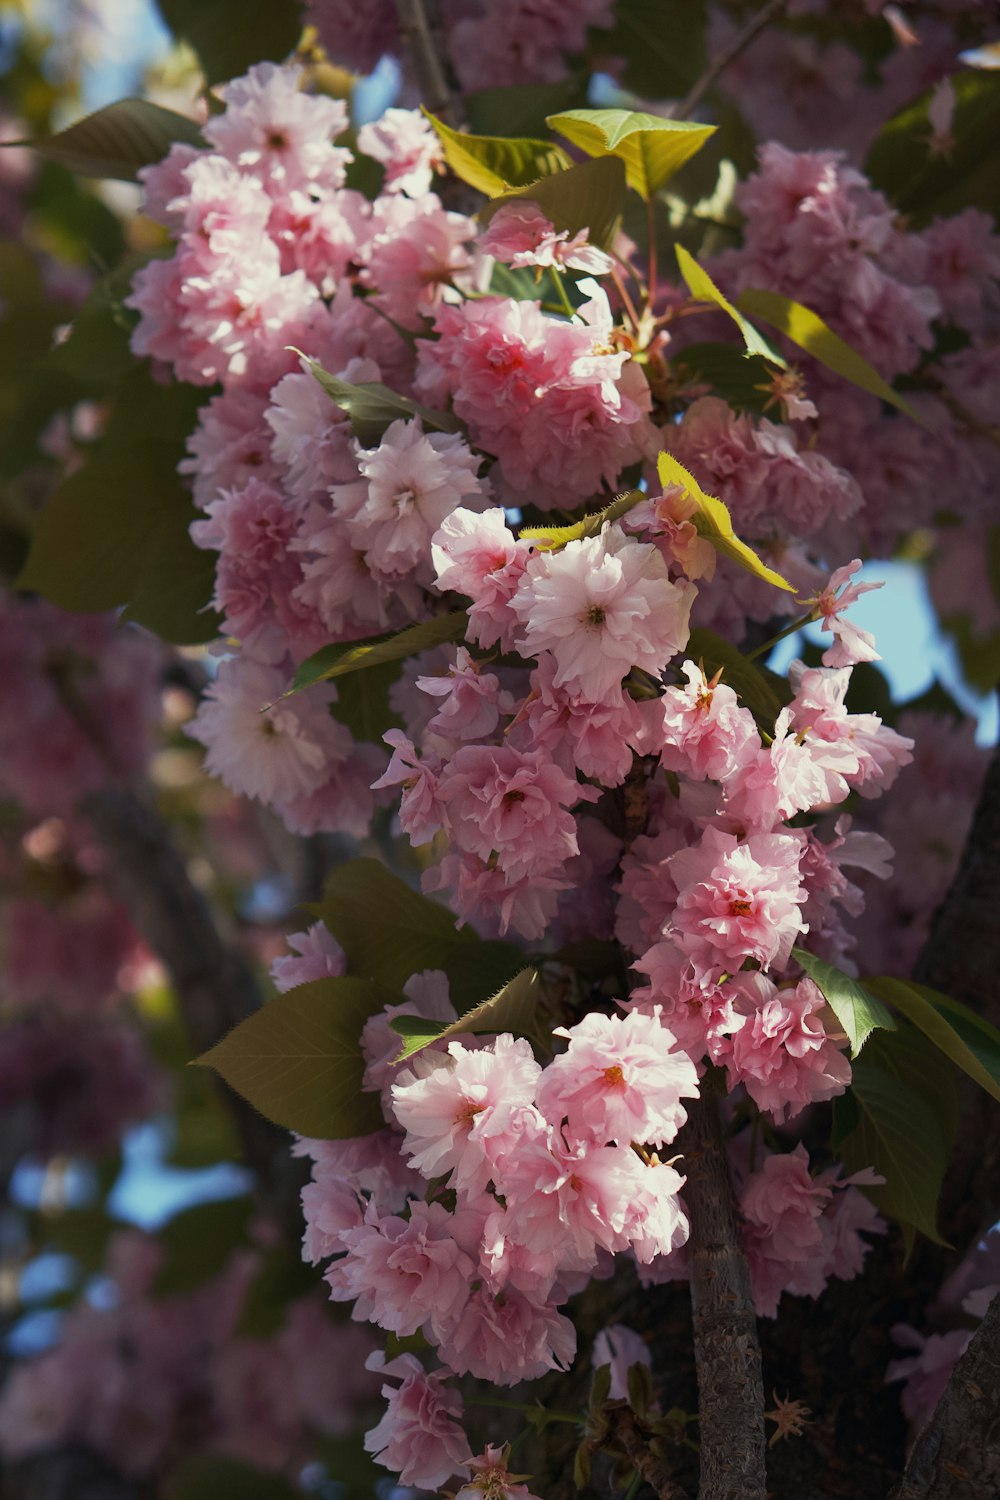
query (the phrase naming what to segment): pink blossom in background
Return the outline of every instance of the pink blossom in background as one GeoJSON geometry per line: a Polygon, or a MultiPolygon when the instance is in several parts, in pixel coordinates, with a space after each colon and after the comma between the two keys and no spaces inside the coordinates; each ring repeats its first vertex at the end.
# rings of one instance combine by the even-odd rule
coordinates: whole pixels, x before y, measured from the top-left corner
{"type": "Polygon", "coordinates": [[[365,1435],[365,1448],[380,1464],[398,1474],[401,1483],[424,1489],[436,1489],[455,1474],[467,1475],[471,1455],[465,1434],[458,1423],[463,1413],[461,1398],[454,1389],[446,1387],[444,1372],[425,1373],[419,1360],[412,1354],[403,1354],[388,1362],[380,1351],[369,1356],[365,1367],[392,1380],[399,1380],[401,1385],[384,1384],[381,1391],[388,1404],[382,1420],[365,1435]]]}

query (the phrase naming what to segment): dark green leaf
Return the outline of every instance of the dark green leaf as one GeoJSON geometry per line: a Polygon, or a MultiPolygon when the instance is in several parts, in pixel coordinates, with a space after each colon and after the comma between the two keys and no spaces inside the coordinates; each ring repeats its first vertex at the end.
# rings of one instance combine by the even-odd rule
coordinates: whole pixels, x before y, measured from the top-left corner
{"type": "Polygon", "coordinates": [[[294,0],[155,0],[161,15],[173,34],[185,41],[195,50],[208,86],[241,76],[253,64],[262,60],[283,61],[297,45],[302,27],[301,8],[294,0]]]}
{"type": "Polygon", "coordinates": [[[461,431],[461,423],[451,414],[434,411],[398,394],[386,386],[375,383],[350,384],[331,375],[317,362],[302,356],[311,372],[331,399],[348,414],[354,433],[363,446],[376,446],[392,421],[400,419],[408,420],[419,416],[426,429],[453,433],[461,431]]]}
{"type": "Polygon", "coordinates": [[[302,1491],[280,1476],[227,1456],[201,1453],[184,1459],[167,1480],[164,1489],[164,1500],[302,1500],[302,1491]]]}
{"type": "Polygon", "coordinates": [[[397,1061],[405,1060],[434,1042],[447,1041],[464,1034],[495,1034],[506,1033],[530,1037],[537,1035],[539,1003],[541,994],[540,980],[536,969],[529,967],[523,969],[494,995],[460,1016],[458,1020],[449,1024],[428,1021],[418,1016],[399,1015],[389,1023],[404,1040],[397,1061]]]}
{"type": "Polygon", "coordinates": [[[885,976],[865,980],[867,987],[897,1009],[955,1064],[971,1077],[995,1099],[1000,1100],[1000,1031],[967,1007],[928,987],[885,976]]]}
{"type": "Polygon", "coordinates": [[[450,998],[457,1011],[461,1014],[494,993],[523,969],[525,961],[523,953],[513,944],[497,940],[472,941],[455,945],[440,966],[448,977],[450,998]]]}
{"type": "Polygon", "coordinates": [[[511,202],[529,200],[537,205],[558,231],[573,235],[587,229],[587,242],[606,249],[614,239],[620,223],[625,200],[626,184],[624,166],[616,156],[604,156],[573,166],[515,190],[504,192],[493,198],[480,210],[479,219],[487,223],[499,208],[511,202]]]}
{"type": "Polygon", "coordinates": [[[354,739],[380,745],[385,732],[391,728],[402,726],[402,720],[391,710],[389,698],[390,689],[400,675],[400,662],[387,662],[363,671],[341,675],[337,684],[337,699],[331,709],[332,715],[350,729],[354,739]]]}
{"type": "Polygon", "coordinates": [[[136,360],[130,349],[130,333],[138,315],[124,306],[124,297],[128,294],[134,273],[149,260],[149,256],[132,254],[112,273],[97,282],[72,320],[67,337],[49,351],[40,362],[41,369],[70,375],[85,383],[114,384],[136,369],[136,360]]]}
{"type": "Polygon", "coordinates": [[[923,227],[935,217],[954,214],[971,205],[996,216],[1000,202],[1000,157],[995,148],[1000,132],[1000,78],[994,72],[971,70],[954,75],[951,80],[957,102],[951,129],[953,143],[949,151],[932,157],[929,147],[932,131],[928,115],[929,91],[890,119],[874,142],[866,162],[866,174],[915,225],[923,227]]]}
{"type": "Polygon", "coordinates": [[[593,32],[592,53],[598,61],[605,57],[623,58],[625,66],[622,84],[640,97],[651,99],[682,98],[707,66],[705,39],[705,0],[619,0],[614,9],[614,28],[610,35],[602,31],[593,32]]]}
{"type": "Polygon", "coordinates": [[[267,1339],[278,1333],[284,1322],[289,1304],[317,1288],[317,1271],[304,1262],[296,1246],[279,1243],[266,1252],[250,1284],[235,1332],[240,1337],[267,1339]]]}
{"type": "Polygon", "coordinates": [[[454,130],[423,109],[424,114],[439,137],[448,165],[457,176],[487,196],[493,197],[511,187],[524,186],[549,173],[563,170],[571,164],[563,149],[549,141],[503,136],[477,136],[454,130]]]}
{"type": "Polygon", "coordinates": [[[614,154],[623,159],[629,184],[647,201],[701,148],[714,132],[715,127],[692,122],[670,120],[660,116],[620,109],[577,109],[550,116],[547,121],[549,126],[591,156],[614,154]]]}
{"type": "Polygon", "coordinates": [[[247,1229],[252,1213],[252,1204],[248,1196],[201,1204],[178,1214],[157,1234],[163,1257],[153,1284],[153,1293],[158,1296],[188,1294],[221,1271],[235,1250],[246,1243],[247,1229]]]}
{"type": "Polygon", "coordinates": [[[702,663],[707,676],[711,677],[721,668],[723,681],[736,692],[753,714],[759,725],[769,733],[773,733],[775,721],[787,699],[778,696],[778,690],[788,688],[784,681],[749,660],[728,640],[709,630],[700,628],[691,631],[685,653],[690,660],[702,663]]]}
{"type": "Polygon", "coordinates": [[[4,142],[8,145],[29,146],[43,156],[84,175],[135,181],[140,168],[160,162],[175,141],[198,147],[205,145],[197,125],[190,119],[146,100],[129,98],[104,107],[56,134],[25,141],[4,142]]]}
{"type": "Polygon", "coordinates": [[[465,97],[464,103],[470,130],[481,136],[522,137],[542,137],[548,115],[586,103],[586,82],[578,76],[550,84],[537,84],[479,90],[465,97]]]}
{"type": "Polygon", "coordinates": [[[843,1027],[851,1046],[851,1057],[856,1059],[870,1034],[877,1029],[896,1030],[896,1024],[892,1016],[879,999],[860,983],[832,965],[801,948],[795,947],[791,954],[821,991],[843,1027]]]}
{"type": "Polygon", "coordinates": [[[399,995],[368,978],[329,978],[301,985],[271,1000],[195,1061],[196,1065],[214,1068],[227,1083],[274,1123],[312,1138],[339,1139],[372,1133],[384,1124],[377,1094],[361,1091],[365,1064],[358,1040],[366,1019],[399,1000],[399,995]]]}
{"type": "Polygon", "coordinates": [[[738,310],[771,325],[825,366],[853,384],[895,407],[915,420],[920,420],[908,404],[851,345],[841,338],[816,314],[802,304],[771,291],[749,289],[739,294],[735,302],[738,310]]]}
{"type": "Polygon", "coordinates": [[[672,361],[673,367],[685,378],[700,384],[707,384],[730,405],[740,410],[763,412],[774,373],[765,360],[757,356],[750,356],[733,344],[702,342],[685,346],[672,361]]]}
{"type": "Polygon", "coordinates": [[[407,658],[433,646],[463,639],[468,622],[466,611],[451,611],[397,632],[379,636],[358,642],[334,643],[309,656],[297,669],[290,692],[299,691],[318,682],[330,680],[407,658]]]}
{"type": "Polygon", "coordinates": [[[420,894],[374,859],[352,860],[334,870],[326,882],[322,901],[312,909],[344,947],[350,973],[399,991],[411,976],[426,969],[445,967],[459,945],[478,946],[479,940],[472,931],[456,928],[454,917],[443,907],[420,894]]]}

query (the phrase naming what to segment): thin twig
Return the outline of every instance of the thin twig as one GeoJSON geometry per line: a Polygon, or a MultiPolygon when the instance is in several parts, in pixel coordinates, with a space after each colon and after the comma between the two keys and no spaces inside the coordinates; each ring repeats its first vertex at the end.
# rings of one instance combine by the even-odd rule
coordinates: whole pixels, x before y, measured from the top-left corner
{"type": "Polygon", "coordinates": [[[430,112],[457,128],[460,123],[457,94],[449,85],[441,28],[432,21],[428,11],[434,0],[396,0],[396,8],[404,46],[412,62],[418,88],[422,101],[430,112]]]}
{"type": "Polygon", "coordinates": [[[682,102],[670,112],[671,117],[680,120],[688,119],[702,99],[724,71],[736,60],[755,38],[784,8],[786,0],[767,0],[766,4],[757,12],[739,33],[727,49],[711,62],[682,102]]]}
{"type": "Polygon", "coordinates": [[[629,1406],[613,1407],[609,1413],[612,1430],[637,1474],[655,1491],[660,1500],[688,1500],[687,1493],[674,1479],[665,1460],[657,1454],[650,1445],[651,1439],[641,1430],[638,1418],[629,1406]]]}

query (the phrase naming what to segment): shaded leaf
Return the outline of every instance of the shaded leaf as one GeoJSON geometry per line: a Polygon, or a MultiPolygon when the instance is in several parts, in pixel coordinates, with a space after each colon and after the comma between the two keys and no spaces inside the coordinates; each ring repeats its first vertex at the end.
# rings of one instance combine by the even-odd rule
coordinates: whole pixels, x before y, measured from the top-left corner
{"type": "Polygon", "coordinates": [[[130,98],[106,106],[57,133],[32,140],[4,142],[5,145],[30,147],[41,155],[74,171],[89,176],[135,181],[141,168],[159,162],[176,141],[202,148],[205,144],[196,123],[182,115],[146,100],[130,98]]]}
{"type": "Polygon", "coordinates": [[[456,433],[462,430],[460,421],[450,414],[435,411],[413,401],[378,383],[351,384],[329,374],[319,363],[308,358],[296,350],[320,385],[336,404],[348,414],[355,435],[363,446],[372,447],[378,444],[389,425],[395,420],[419,417],[427,430],[456,433]]]}
{"type": "Polygon", "coordinates": [[[896,1030],[896,1024],[892,1016],[880,1000],[857,981],[824,960],[799,947],[794,947],[791,954],[818,987],[843,1027],[851,1046],[851,1056],[856,1059],[870,1034],[877,1029],[896,1030]]]}
{"type": "Polygon", "coordinates": [[[67,336],[47,352],[38,365],[41,370],[67,374],[86,383],[114,384],[136,369],[136,361],[130,347],[130,333],[139,315],[124,306],[124,298],[129,292],[133,275],[151,258],[144,254],[132,254],[112,272],[97,282],[73,318],[67,336]]]}
{"type": "Polygon", "coordinates": [[[241,76],[252,65],[262,60],[283,61],[297,45],[302,29],[302,11],[296,0],[156,0],[158,10],[173,34],[187,42],[195,51],[208,86],[241,76]]]}
{"type": "Polygon", "coordinates": [[[283,1477],[227,1456],[205,1453],[186,1457],[171,1474],[164,1487],[164,1500],[224,1500],[288,1500],[302,1500],[302,1492],[283,1477]]]}
{"type": "Polygon", "coordinates": [[[768,391],[762,388],[771,385],[772,372],[767,362],[759,356],[750,356],[732,344],[707,341],[685,346],[672,360],[672,367],[680,375],[708,385],[733,408],[762,413],[768,398],[768,391]]]}
{"type": "Polygon", "coordinates": [[[753,663],[735,646],[725,638],[707,629],[697,628],[691,631],[684,654],[690,660],[702,663],[707,676],[711,676],[721,668],[723,681],[739,695],[758,723],[769,733],[773,733],[775,721],[786,701],[779,697],[776,688],[787,688],[786,682],[753,663]]]}
{"type": "Polygon", "coordinates": [[[478,947],[479,939],[467,929],[457,929],[452,913],[414,890],[376,860],[365,858],[350,861],[334,870],[326,881],[322,901],[312,908],[345,949],[349,973],[399,991],[412,975],[431,968],[443,968],[458,946],[478,947]]]}
{"type": "Polygon", "coordinates": [[[753,550],[736,536],[729,511],[724,502],[705,493],[691,474],[670,454],[661,451],[656,464],[662,486],[679,485],[696,505],[693,521],[700,535],[709,540],[716,549],[762,580],[793,593],[793,586],[781,575],[766,565],[753,550]]]}
{"type": "Polygon", "coordinates": [[[599,535],[604,525],[619,519],[646,498],[639,490],[630,490],[616,497],[610,504],[599,511],[585,516],[580,521],[564,526],[529,526],[520,528],[519,537],[532,541],[539,550],[554,551],[560,550],[570,542],[599,535]]]}
{"type": "Polygon", "coordinates": [[[479,90],[466,96],[464,102],[470,130],[479,135],[509,137],[541,137],[545,128],[547,115],[586,102],[586,81],[578,75],[550,84],[535,84],[479,90]]]}
{"type": "Polygon", "coordinates": [[[771,291],[749,289],[739,294],[735,302],[738,309],[771,325],[821,363],[855,385],[889,403],[915,420],[920,420],[905,400],[884,380],[867,360],[838,335],[816,314],[802,304],[771,291]]]}
{"type": "Polygon", "coordinates": [[[538,1013],[541,991],[539,975],[535,968],[527,966],[489,998],[466,1012],[450,1024],[429,1021],[417,1016],[402,1015],[394,1018],[389,1024],[404,1040],[396,1062],[405,1060],[434,1042],[447,1041],[464,1034],[494,1034],[509,1033],[516,1036],[531,1037],[537,1033],[538,1013]]]}
{"type": "Polygon", "coordinates": [[[660,116],[620,109],[579,109],[548,116],[548,125],[591,156],[614,154],[623,160],[629,185],[648,200],[700,149],[714,132],[715,126],[666,119],[660,116]]]}
{"type": "Polygon", "coordinates": [[[193,1291],[212,1277],[220,1273],[235,1250],[246,1242],[247,1230],[252,1213],[252,1202],[247,1196],[199,1204],[176,1215],[159,1231],[157,1238],[162,1251],[162,1260],[152,1285],[155,1296],[181,1295],[193,1291]]]}
{"type": "Polygon", "coordinates": [[[304,984],[275,997],[195,1061],[196,1065],[213,1068],[231,1087],[274,1123],[312,1138],[341,1139],[370,1133],[384,1125],[378,1094],[361,1091],[365,1064],[358,1040],[366,1019],[399,1000],[399,995],[368,978],[349,977],[324,979],[304,984]]]}
{"type": "Polygon", "coordinates": [[[333,717],[350,729],[355,740],[381,745],[383,735],[389,728],[402,727],[402,721],[390,706],[389,691],[400,675],[400,663],[397,661],[371,667],[366,670],[342,675],[338,681],[336,702],[330,707],[333,717]]]}
{"type": "Polygon", "coordinates": [[[326,681],[407,658],[433,646],[463,639],[468,623],[467,611],[451,611],[397,632],[385,634],[362,641],[335,643],[321,649],[301,663],[296,672],[290,692],[296,692],[321,681],[326,681]]]}
{"type": "Polygon", "coordinates": [[[1000,1100],[1000,1032],[985,1019],[962,1004],[928,987],[885,976],[865,980],[869,988],[898,1010],[942,1052],[995,1099],[1000,1100]]]}
{"type": "Polygon", "coordinates": [[[748,354],[758,356],[784,369],[787,363],[775,348],[724,295],[709,275],[679,242],[675,247],[676,257],[682,274],[694,300],[711,303],[724,312],[735,322],[743,337],[748,354]]]}
{"type": "Polygon", "coordinates": [[[626,181],[623,165],[617,157],[605,156],[573,166],[520,188],[499,194],[480,210],[478,218],[486,224],[504,204],[528,199],[538,206],[557,230],[574,235],[586,228],[588,243],[605,249],[612,243],[619,227],[625,201],[626,181]]]}
{"type": "Polygon", "coordinates": [[[285,1320],[288,1304],[313,1291],[316,1286],[316,1270],[304,1261],[297,1247],[278,1242],[265,1253],[250,1283],[235,1332],[237,1336],[263,1339],[270,1338],[279,1332],[285,1320]]]}
{"type": "Polygon", "coordinates": [[[454,130],[422,107],[422,112],[437,134],[449,167],[458,177],[489,197],[494,197],[512,187],[522,187],[550,173],[560,171],[572,165],[566,153],[553,142],[522,137],[472,135],[454,130]]]}
{"type": "Polygon", "coordinates": [[[498,990],[523,969],[525,961],[524,954],[516,945],[499,940],[483,940],[457,944],[442,961],[440,966],[448,977],[450,998],[457,1011],[461,1014],[498,990]]]}

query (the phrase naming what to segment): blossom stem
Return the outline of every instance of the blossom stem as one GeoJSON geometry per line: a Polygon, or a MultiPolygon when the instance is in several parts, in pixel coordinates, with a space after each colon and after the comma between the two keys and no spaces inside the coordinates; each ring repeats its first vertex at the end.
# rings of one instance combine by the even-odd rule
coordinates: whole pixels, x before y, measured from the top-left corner
{"type": "Polygon", "coordinates": [[[625,311],[634,329],[637,333],[639,326],[639,316],[619,270],[612,269],[611,276],[625,311]]]}
{"type": "Polygon", "coordinates": [[[704,96],[728,67],[736,60],[755,38],[784,8],[785,0],[768,0],[739,33],[728,48],[712,61],[696,82],[688,94],[672,113],[672,117],[679,120],[688,119],[704,96]]]}
{"type": "Polygon", "coordinates": [[[814,619],[814,614],[811,612],[797,618],[785,628],[753,650],[745,655],[745,660],[752,661],[770,652],[773,647],[788,636],[793,635],[814,619]]]}
{"type": "Polygon", "coordinates": [[[648,299],[649,309],[652,313],[657,285],[657,251],[655,197],[651,192],[647,202],[647,233],[648,299]]]}
{"type": "Polygon", "coordinates": [[[563,309],[571,321],[575,315],[575,311],[568,297],[561,274],[553,267],[549,267],[552,280],[554,284],[563,309]]]}

